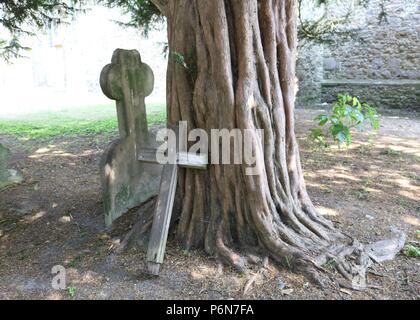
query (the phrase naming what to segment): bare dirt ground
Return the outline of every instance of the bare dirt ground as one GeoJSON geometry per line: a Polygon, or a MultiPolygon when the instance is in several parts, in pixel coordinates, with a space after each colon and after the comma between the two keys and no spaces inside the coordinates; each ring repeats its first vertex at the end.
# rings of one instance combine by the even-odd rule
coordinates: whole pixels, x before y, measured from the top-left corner
{"type": "MultiPolygon", "coordinates": [[[[250,299],[420,299],[420,260],[399,255],[394,261],[374,266],[374,273],[368,274],[368,282],[372,287],[363,292],[348,291],[335,288],[321,291],[300,275],[271,265],[263,272],[247,275],[241,275],[219,265],[200,251],[185,252],[169,241],[165,262],[160,278],[151,278],[144,274],[144,253],[134,250],[119,255],[115,253],[115,241],[135,221],[135,210],[119,221],[119,230],[109,231],[104,228],[101,204],[98,166],[101,155],[108,142],[102,136],[73,138],[58,137],[50,141],[22,141],[10,136],[0,135],[0,141],[14,151],[13,163],[25,176],[25,184],[0,192],[0,299],[250,299]],[[58,291],[51,288],[52,275],[51,270],[54,265],[64,265],[67,271],[67,290],[58,291]],[[250,277],[255,280],[244,295],[244,289],[250,277]]],[[[420,117],[389,114],[381,118],[381,128],[369,139],[368,133],[356,133],[355,143],[349,150],[317,150],[306,136],[316,110],[297,110],[297,119],[303,166],[310,195],[321,213],[327,215],[339,227],[363,242],[370,242],[387,237],[391,224],[404,231],[410,241],[416,241],[416,230],[420,230],[420,117]]]]}

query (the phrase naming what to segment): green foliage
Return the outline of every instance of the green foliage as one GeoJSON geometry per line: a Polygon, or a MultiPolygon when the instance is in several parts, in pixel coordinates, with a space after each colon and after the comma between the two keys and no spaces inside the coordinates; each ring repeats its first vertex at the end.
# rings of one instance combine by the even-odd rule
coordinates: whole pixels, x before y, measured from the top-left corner
{"type": "Polygon", "coordinates": [[[21,50],[29,50],[29,48],[23,46],[19,40],[22,35],[33,35],[35,30],[45,27],[49,27],[53,23],[64,23],[67,17],[72,15],[81,9],[82,4],[87,1],[77,0],[24,0],[20,1],[12,0],[0,0],[0,26],[4,28],[6,32],[0,40],[0,57],[8,61],[14,58],[20,57],[21,50]]]}
{"type": "MultiPolygon", "coordinates": [[[[402,253],[404,255],[411,258],[420,258],[420,248],[417,244],[413,244],[417,242],[412,242],[414,243],[408,244],[403,248],[402,253]]],[[[420,230],[416,230],[415,235],[416,233],[416,238],[419,239],[420,237],[420,230]]]]}
{"type": "Polygon", "coordinates": [[[70,14],[76,11],[75,5],[83,3],[79,0],[24,0],[20,1],[10,0],[0,0],[0,13],[1,11],[0,24],[11,33],[17,34],[29,32],[23,28],[24,25],[30,27],[40,27],[47,26],[55,20],[61,20],[66,14],[70,14]]]}
{"type": "Polygon", "coordinates": [[[408,257],[417,258],[419,258],[420,256],[420,247],[419,247],[415,245],[409,244],[405,246],[403,250],[403,254],[408,257]]]}
{"type": "Polygon", "coordinates": [[[21,57],[21,51],[30,50],[19,42],[22,35],[33,35],[38,29],[48,28],[53,24],[67,23],[68,18],[70,18],[77,12],[81,12],[85,11],[88,5],[93,2],[110,7],[119,7],[123,12],[129,18],[128,22],[119,22],[119,24],[130,27],[141,28],[145,36],[155,26],[164,19],[157,7],[149,0],[97,0],[95,1],[83,0],[0,0],[0,27],[4,28],[7,34],[2,34],[0,41],[0,58],[10,61],[14,58],[21,57]]]}
{"type": "Polygon", "coordinates": [[[337,263],[334,259],[330,259],[322,266],[326,269],[332,272],[334,272],[336,269],[337,263]]]}
{"type": "Polygon", "coordinates": [[[175,51],[173,52],[172,53],[172,57],[175,63],[179,64],[180,65],[186,69],[188,69],[188,66],[186,62],[185,63],[185,58],[183,54],[179,52],[175,51]]]}
{"type": "Polygon", "coordinates": [[[361,103],[357,97],[353,97],[347,94],[338,94],[338,100],[333,103],[331,111],[329,114],[321,114],[314,119],[317,123],[319,127],[310,130],[310,136],[313,140],[321,145],[328,146],[327,137],[331,136],[336,143],[340,146],[344,144],[349,145],[352,143],[352,139],[351,128],[360,128],[364,123],[368,122],[373,129],[379,129],[379,124],[378,115],[375,108],[366,103],[361,103]]]}
{"type": "Polygon", "coordinates": [[[68,297],[74,298],[76,294],[76,287],[72,286],[71,286],[67,288],[67,294],[70,296],[68,297]]]}
{"type": "Polygon", "coordinates": [[[182,250],[182,252],[181,252],[183,256],[187,257],[191,257],[192,255],[191,251],[187,250],[182,250]]]}
{"type": "Polygon", "coordinates": [[[378,20],[379,24],[383,23],[387,23],[388,21],[388,14],[385,6],[387,1],[390,1],[388,0],[381,0],[381,2],[379,4],[380,8],[380,12],[378,16],[378,20]]]}
{"type": "Polygon", "coordinates": [[[2,58],[6,61],[9,62],[13,59],[20,57],[22,57],[21,52],[24,51],[28,51],[31,49],[28,47],[23,47],[19,41],[18,37],[14,36],[10,37],[12,38],[6,40],[0,39],[0,58],[2,58]]]}
{"type": "Polygon", "coordinates": [[[285,262],[287,266],[289,269],[293,269],[294,257],[289,255],[286,255],[285,258],[285,262]]]}
{"type": "Polygon", "coordinates": [[[80,254],[76,256],[68,263],[68,267],[70,268],[74,268],[78,266],[82,260],[83,258],[83,254],[80,254]]]}
{"type": "Polygon", "coordinates": [[[98,2],[105,5],[109,7],[118,7],[122,9],[124,14],[129,17],[129,22],[119,23],[123,25],[129,27],[141,28],[144,34],[146,35],[160,23],[164,21],[164,18],[161,13],[155,5],[149,0],[99,0],[98,2]]]}
{"type": "Polygon", "coordinates": [[[197,68],[195,55],[194,51],[191,47],[188,51],[188,52],[187,56],[185,56],[181,53],[177,51],[172,52],[171,56],[175,63],[179,64],[181,66],[186,69],[191,78],[192,78],[193,80],[197,73],[197,68]]]}

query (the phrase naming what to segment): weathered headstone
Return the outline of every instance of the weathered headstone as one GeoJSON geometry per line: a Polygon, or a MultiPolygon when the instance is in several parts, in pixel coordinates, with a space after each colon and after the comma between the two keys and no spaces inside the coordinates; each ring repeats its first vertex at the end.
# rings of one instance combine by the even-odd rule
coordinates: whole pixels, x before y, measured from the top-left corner
{"type": "Polygon", "coordinates": [[[145,97],[151,94],[154,84],[154,76],[150,67],[146,64],[142,63],[140,55],[137,50],[127,50],[117,49],[113,55],[111,64],[105,66],[101,73],[100,82],[102,90],[107,97],[116,101],[118,122],[120,138],[110,144],[101,161],[101,178],[106,225],[111,226],[113,221],[132,208],[137,206],[158,192],[162,166],[157,164],[143,163],[138,161],[137,150],[146,147],[154,147],[156,143],[154,136],[148,130],[145,103],[145,97]]]}
{"type": "Polygon", "coordinates": [[[15,170],[13,169],[9,169],[10,151],[5,147],[1,144],[0,145],[0,191],[4,188],[11,185],[21,183],[23,180],[22,176],[15,170]]]}

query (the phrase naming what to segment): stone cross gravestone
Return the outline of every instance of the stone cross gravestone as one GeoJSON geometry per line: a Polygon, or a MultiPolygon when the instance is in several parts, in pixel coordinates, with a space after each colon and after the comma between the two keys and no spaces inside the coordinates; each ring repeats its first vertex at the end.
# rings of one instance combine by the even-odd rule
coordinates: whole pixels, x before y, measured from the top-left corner
{"type": "Polygon", "coordinates": [[[106,226],[111,226],[113,221],[129,210],[139,205],[158,192],[162,166],[158,164],[143,163],[138,161],[137,151],[145,147],[155,146],[156,142],[154,136],[148,129],[145,102],[145,97],[151,94],[154,84],[154,76],[150,67],[142,62],[138,51],[117,49],[113,54],[112,62],[103,68],[100,78],[100,83],[103,93],[109,98],[116,101],[118,123],[120,138],[110,144],[101,161],[101,179],[106,226]]]}

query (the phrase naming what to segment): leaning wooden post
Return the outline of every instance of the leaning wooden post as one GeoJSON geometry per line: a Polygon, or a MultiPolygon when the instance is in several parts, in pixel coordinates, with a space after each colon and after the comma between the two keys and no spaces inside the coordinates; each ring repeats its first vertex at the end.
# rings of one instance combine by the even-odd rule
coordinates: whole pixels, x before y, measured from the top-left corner
{"type": "MultiPolygon", "coordinates": [[[[169,229],[177,183],[178,166],[175,159],[170,159],[169,163],[165,164],[163,168],[159,192],[157,200],[150,238],[148,243],[147,262],[148,272],[154,275],[158,275],[160,270],[160,266],[163,262],[169,229]]],[[[176,132],[177,139],[175,147],[168,142],[168,153],[169,155],[177,153],[178,139],[179,137],[176,132]]],[[[177,131],[179,126],[175,126],[171,129],[177,131]]],[[[157,154],[155,152],[155,158],[157,158],[157,154]]]]}
{"type": "MultiPolygon", "coordinates": [[[[148,272],[154,275],[158,275],[160,270],[160,266],[163,262],[170,223],[177,184],[178,166],[194,169],[207,169],[208,155],[204,155],[190,154],[186,152],[187,145],[183,142],[179,143],[179,140],[185,138],[187,129],[186,125],[174,126],[174,130],[179,132],[176,141],[176,146],[169,145],[168,154],[176,154],[176,159],[170,159],[169,163],[164,165],[162,175],[158,197],[155,210],[151,233],[148,246],[147,259],[148,272]],[[173,149],[179,146],[177,150],[173,149]]],[[[157,163],[157,149],[142,149],[139,153],[138,161],[149,163],[157,163]]]]}
{"type": "Polygon", "coordinates": [[[166,164],[163,168],[159,195],[157,200],[155,213],[148,247],[147,258],[147,266],[150,273],[154,275],[158,275],[160,270],[160,266],[163,262],[166,245],[173,206],[177,183],[178,165],[174,164],[166,164]]]}

